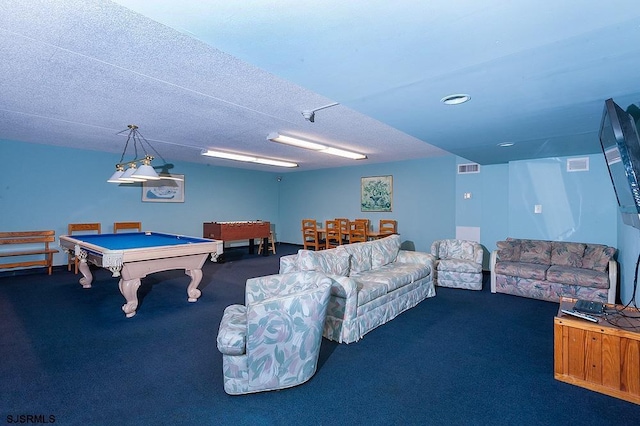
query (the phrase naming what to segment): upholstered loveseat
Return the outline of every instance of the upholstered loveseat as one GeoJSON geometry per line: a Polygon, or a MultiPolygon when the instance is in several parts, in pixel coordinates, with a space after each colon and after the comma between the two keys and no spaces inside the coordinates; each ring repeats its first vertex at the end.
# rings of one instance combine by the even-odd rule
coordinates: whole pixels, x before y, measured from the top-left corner
{"type": "Polygon", "coordinates": [[[491,291],[557,302],[563,296],[611,303],[615,303],[618,265],[614,257],[616,249],[607,245],[507,238],[509,239],[497,242],[497,250],[493,251],[490,258],[491,282],[491,291]]]}
{"type": "Polygon", "coordinates": [[[413,307],[426,298],[435,296],[435,287],[432,279],[434,259],[430,253],[400,250],[400,237],[396,234],[374,241],[342,245],[337,248],[318,251],[300,250],[297,254],[280,257],[280,274],[309,270],[321,272],[333,280],[323,333],[325,338],[342,343],[351,343],[358,340],[371,330],[391,320],[401,313],[413,307]]]}

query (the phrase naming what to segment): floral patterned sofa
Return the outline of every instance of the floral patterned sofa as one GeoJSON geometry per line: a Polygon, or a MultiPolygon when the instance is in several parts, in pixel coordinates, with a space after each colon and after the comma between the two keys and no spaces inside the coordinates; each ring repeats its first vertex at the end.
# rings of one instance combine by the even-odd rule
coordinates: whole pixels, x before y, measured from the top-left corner
{"type": "Polygon", "coordinates": [[[401,313],[413,307],[426,298],[435,296],[433,277],[434,258],[430,253],[400,250],[400,238],[397,234],[373,241],[348,244],[332,249],[318,251],[300,250],[297,254],[280,257],[280,274],[298,271],[315,271],[323,273],[332,280],[331,294],[322,336],[340,343],[351,343],[359,340],[369,331],[391,320],[401,313]]]}
{"type": "Polygon", "coordinates": [[[563,296],[611,303],[615,303],[617,282],[618,264],[614,257],[616,249],[607,245],[507,238],[509,239],[497,242],[497,250],[493,251],[490,258],[491,282],[491,291],[557,302],[563,296]]]}
{"type": "Polygon", "coordinates": [[[248,279],[245,288],[245,305],[230,305],[225,309],[216,340],[218,349],[223,355],[224,392],[234,395],[288,388],[305,382],[311,378],[316,371],[331,283],[330,279],[318,272],[299,272],[290,274],[274,275],[248,279]]]}

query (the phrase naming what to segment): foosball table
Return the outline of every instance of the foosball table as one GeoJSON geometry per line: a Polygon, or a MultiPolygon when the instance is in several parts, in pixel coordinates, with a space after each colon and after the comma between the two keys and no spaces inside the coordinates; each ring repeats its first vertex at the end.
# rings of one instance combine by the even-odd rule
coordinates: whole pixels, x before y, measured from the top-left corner
{"type": "Polygon", "coordinates": [[[265,248],[262,255],[268,256],[269,250],[267,250],[269,237],[271,231],[270,226],[270,222],[257,220],[255,221],[211,222],[203,222],[203,237],[218,240],[223,240],[224,242],[249,240],[249,253],[252,254],[255,252],[255,239],[263,239],[262,243],[265,248]]]}

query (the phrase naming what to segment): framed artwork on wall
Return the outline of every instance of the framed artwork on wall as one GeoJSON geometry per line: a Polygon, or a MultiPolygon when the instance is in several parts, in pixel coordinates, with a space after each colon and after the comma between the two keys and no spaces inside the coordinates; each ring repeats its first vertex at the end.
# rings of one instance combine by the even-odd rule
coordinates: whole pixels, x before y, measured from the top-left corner
{"type": "Polygon", "coordinates": [[[149,202],[180,203],[184,202],[184,175],[169,175],[173,178],[178,178],[182,180],[177,180],[169,178],[152,181],[146,181],[142,183],[142,202],[149,202]]]}
{"type": "Polygon", "coordinates": [[[393,180],[391,175],[386,176],[361,177],[361,212],[392,212],[392,198],[393,180]]]}

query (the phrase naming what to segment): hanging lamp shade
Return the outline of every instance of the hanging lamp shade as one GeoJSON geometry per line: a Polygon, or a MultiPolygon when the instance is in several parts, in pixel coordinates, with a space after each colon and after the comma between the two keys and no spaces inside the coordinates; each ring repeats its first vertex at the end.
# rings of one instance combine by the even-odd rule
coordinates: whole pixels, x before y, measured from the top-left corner
{"type": "Polygon", "coordinates": [[[137,170],[136,164],[132,162],[132,163],[129,164],[129,167],[120,178],[120,179],[124,181],[137,182],[142,182],[146,180],[146,179],[135,177],[133,175],[137,170]]]}
{"type": "Polygon", "coordinates": [[[106,181],[112,183],[128,183],[143,182],[151,180],[159,180],[163,178],[159,175],[151,164],[154,157],[150,155],[146,148],[148,148],[164,161],[164,165],[159,167],[165,168],[169,166],[162,156],[140,133],[137,125],[129,124],[126,129],[116,134],[120,135],[127,132],[127,139],[119,162],[116,166],[116,172],[106,181]],[[134,146],[132,148],[135,159],[125,161],[125,156],[130,143],[134,146]],[[144,158],[138,158],[138,149],[140,148],[144,153],[144,158]]]}
{"type": "Polygon", "coordinates": [[[135,170],[131,176],[135,178],[138,178],[146,180],[160,180],[160,176],[158,174],[150,164],[153,159],[153,157],[147,155],[143,161],[143,164],[135,170]]]}
{"type": "Polygon", "coordinates": [[[125,172],[124,168],[121,164],[117,164],[119,165],[116,165],[116,170],[112,176],[107,180],[107,182],[112,183],[117,183],[122,184],[129,183],[133,183],[133,181],[127,180],[123,180],[121,179],[125,172]]]}

